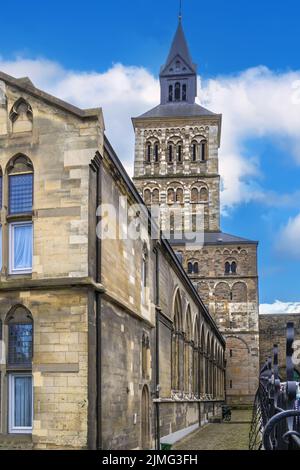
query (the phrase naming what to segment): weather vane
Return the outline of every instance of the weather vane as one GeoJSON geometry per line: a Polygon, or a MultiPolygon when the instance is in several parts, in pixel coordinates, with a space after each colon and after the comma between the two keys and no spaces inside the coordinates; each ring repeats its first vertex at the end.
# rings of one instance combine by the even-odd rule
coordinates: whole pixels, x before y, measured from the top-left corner
{"type": "Polygon", "coordinates": [[[182,16],[182,0],[179,0],[179,19],[181,22],[182,16]]]}

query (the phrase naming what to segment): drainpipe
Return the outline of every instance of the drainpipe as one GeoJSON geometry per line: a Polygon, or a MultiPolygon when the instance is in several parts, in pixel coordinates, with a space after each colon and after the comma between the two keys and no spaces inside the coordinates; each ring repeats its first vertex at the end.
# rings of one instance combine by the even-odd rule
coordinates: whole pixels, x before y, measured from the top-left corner
{"type": "MultiPolygon", "coordinates": [[[[159,367],[159,311],[156,307],[156,324],[155,347],[155,358],[156,362],[155,367],[156,374],[155,383],[155,394],[157,401],[160,397],[159,382],[160,380],[159,367]]],[[[155,279],[156,292],[155,299],[156,306],[160,305],[159,304],[159,254],[158,249],[156,246],[155,251],[156,262],[155,265],[156,266],[155,279]]],[[[156,403],[156,434],[155,438],[156,442],[156,450],[160,450],[160,408],[158,400],[156,403]]]]}

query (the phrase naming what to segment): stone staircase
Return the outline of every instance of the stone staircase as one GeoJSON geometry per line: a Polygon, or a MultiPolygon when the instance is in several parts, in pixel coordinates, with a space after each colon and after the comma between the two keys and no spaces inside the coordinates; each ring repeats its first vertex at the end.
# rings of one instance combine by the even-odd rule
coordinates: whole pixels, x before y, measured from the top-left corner
{"type": "Polygon", "coordinates": [[[4,434],[0,434],[0,450],[32,450],[33,447],[31,435],[14,435],[10,434],[6,435],[4,434]]]}

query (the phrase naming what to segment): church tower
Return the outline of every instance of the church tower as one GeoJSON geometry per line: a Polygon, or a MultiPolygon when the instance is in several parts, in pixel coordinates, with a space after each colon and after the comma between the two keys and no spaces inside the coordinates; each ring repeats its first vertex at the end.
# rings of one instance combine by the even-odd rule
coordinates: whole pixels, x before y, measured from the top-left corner
{"type": "MultiPolygon", "coordinates": [[[[161,96],[159,105],[142,115],[132,119],[135,132],[135,153],[134,182],[148,207],[159,204],[161,208],[161,219],[162,229],[166,227],[166,213],[171,214],[169,218],[170,242],[207,307],[226,339],[227,347],[226,393],[228,402],[244,404],[252,402],[257,386],[259,362],[258,313],[257,242],[252,241],[222,232],[220,226],[220,178],[218,166],[218,151],[220,146],[222,115],[210,111],[196,103],[197,91],[197,67],[192,61],[180,18],[176,32],[166,61],[160,71],[160,82],[161,96]],[[195,222],[197,216],[202,220],[203,242],[202,248],[195,244],[195,249],[186,243],[186,236],[199,229],[195,222]],[[188,211],[191,215],[191,223],[186,223],[185,215],[188,211]],[[172,214],[179,210],[183,217],[175,218],[172,214]],[[183,229],[183,236],[178,235],[183,229]]],[[[202,346],[204,353],[209,351],[210,345],[206,342],[202,346]]]]}

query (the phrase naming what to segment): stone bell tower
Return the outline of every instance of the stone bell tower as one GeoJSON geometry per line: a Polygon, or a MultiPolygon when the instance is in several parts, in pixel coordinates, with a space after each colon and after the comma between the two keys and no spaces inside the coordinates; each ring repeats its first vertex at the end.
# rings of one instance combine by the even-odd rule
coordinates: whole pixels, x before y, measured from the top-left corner
{"type": "MultiPolygon", "coordinates": [[[[160,69],[160,81],[161,97],[159,105],[140,116],[132,119],[135,132],[135,153],[134,182],[148,206],[158,204],[162,207],[161,222],[164,229],[165,209],[192,213],[192,223],[187,226],[185,222],[170,219],[170,239],[172,246],[227,341],[227,398],[229,402],[245,404],[251,402],[256,391],[259,365],[258,328],[258,288],[257,265],[257,242],[221,232],[220,224],[220,178],[218,164],[218,152],[220,143],[222,116],[208,110],[196,103],[197,91],[197,68],[192,60],[183,30],[181,18],[178,25],[166,62],[160,69]],[[199,215],[203,219],[203,247],[188,248],[184,236],[178,237],[178,233],[182,228],[185,235],[195,230],[193,217],[199,215]]],[[[202,344],[203,349],[208,351],[209,344],[202,344]]]]}
{"type": "Polygon", "coordinates": [[[160,72],[161,101],[158,106],[139,117],[133,119],[136,137],[134,182],[143,195],[147,204],[158,203],[170,206],[176,203],[183,210],[192,204],[195,214],[202,210],[204,214],[204,226],[206,231],[218,231],[220,224],[220,213],[219,190],[220,178],[218,172],[218,150],[220,142],[221,124],[221,115],[213,113],[195,103],[197,92],[197,68],[191,58],[180,20],[167,59],[160,72]]]}

